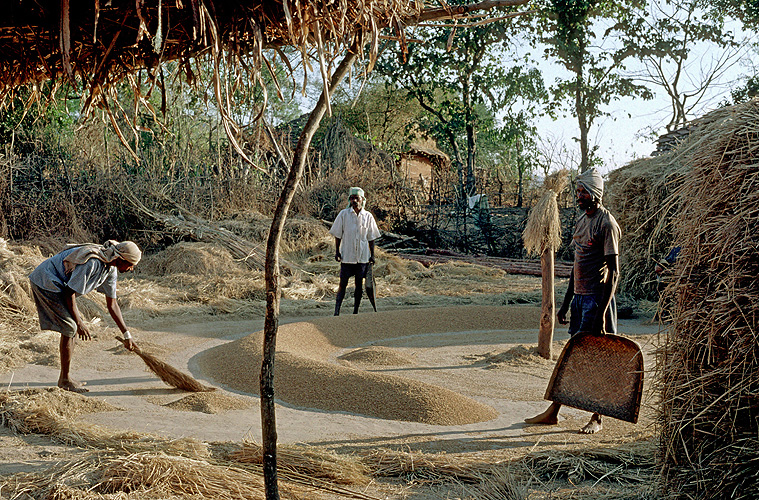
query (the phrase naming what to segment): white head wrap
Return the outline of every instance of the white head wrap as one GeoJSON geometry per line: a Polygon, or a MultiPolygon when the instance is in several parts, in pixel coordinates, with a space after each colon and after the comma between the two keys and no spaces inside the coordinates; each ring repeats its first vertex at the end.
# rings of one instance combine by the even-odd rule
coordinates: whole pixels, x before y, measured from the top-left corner
{"type": "Polygon", "coordinates": [[[134,242],[130,241],[119,242],[114,240],[108,240],[102,245],[95,244],[73,245],[68,247],[78,248],[70,253],[64,260],[64,269],[66,273],[70,273],[77,265],[85,263],[92,258],[96,258],[107,264],[109,264],[117,258],[121,258],[135,266],[141,259],[142,252],[134,242]]]}
{"type": "Polygon", "coordinates": [[[580,174],[576,180],[578,185],[583,187],[587,191],[600,202],[602,199],[604,188],[604,182],[600,173],[596,168],[591,168],[580,174]]]}
{"type": "Polygon", "coordinates": [[[366,201],[365,193],[363,189],[359,187],[350,187],[349,190],[349,197],[355,195],[356,195],[360,196],[362,200],[361,206],[362,210],[365,207],[366,201]]]}

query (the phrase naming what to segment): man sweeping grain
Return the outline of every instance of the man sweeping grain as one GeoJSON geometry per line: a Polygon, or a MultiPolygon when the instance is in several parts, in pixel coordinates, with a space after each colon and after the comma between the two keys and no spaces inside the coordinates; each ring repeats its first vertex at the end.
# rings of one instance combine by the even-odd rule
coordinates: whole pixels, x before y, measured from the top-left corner
{"type": "Polygon", "coordinates": [[[110,240],[102,245],[94,244],[72,245],[41,263],[29,276],[39,318],[40,329],[60,332],[61,337],[59,346],[61,365],[58,387],[75,392],[87,392],[86,388],[82,387],[72,380],[69,374],[76,336],[84,340],[91,340],[91,334],[80,313],[75,298],[95,290],[105,294],[108,311],[125,338],[125,346],[132,351],[135,345],[126,326],[116,299],[116,288],[118,272],[128,272],[141,260],[141,251],[135,243],[130,241],[120,242],[110,240]]]}
{"type": "MultiPolygon", "coordinates": [[[[587,332],[599,334],[608,333],[617,334],[617,315],[614,294],[619,278],[618,254],[621,231],[615,219],[601,203],[604,184],[600,173],[595,169],[591,169],[578,176],[576,193],[578,206],[584,212],[577,220],[573,236],[574,258],[573,269],[563,303],[557,314],[559,324],[569,324],[569,336],[587,332]],[[568,323],[566,318],[568,311],[571,315],[568,323]]],[[[547,410],[536,416],[524,420],[530,424],[557,424],[561,404],[553,402],[547,410]]],[[[578,431],[585,434],[596,433],[602,429],[601,415],[595,412],[588,423],[578,431]]]]}
{"type": "MultiPolygon", "coordinates": [[[[364,209],[366,201],[363,189],[352,186],[349,190],[349,207],[340,211],[329,232],[335,237],[335,260],[341,263],[340,270],[340,280],[336,300],[334,315],[338,317],[345,294],[350,277],[355,277],[354,308],[353,315],[358,313],[363,291],[363,283],[369,269],[374,263],[375,246],[374,241],[381,235],[376,222],[372,214],[364,209]]],[[[366,286],[373,286],[370,282],[366,286]]]]}

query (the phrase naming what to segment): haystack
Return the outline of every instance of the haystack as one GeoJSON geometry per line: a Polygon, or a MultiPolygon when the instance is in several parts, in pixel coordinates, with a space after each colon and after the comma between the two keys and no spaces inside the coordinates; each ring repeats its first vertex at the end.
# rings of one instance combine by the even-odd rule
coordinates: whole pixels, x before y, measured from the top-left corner
{"type": "Polygon", "coordinates": [[[679,148],[681,158],[687,158],[689,172],[679,180],[679,186],[664,208],[662,214],[672,211],[671,227],[673,241],[683,246],[673,279],[664,293],[673,300],[673,323],[662,354],[659,388],[660,397],[661,457],[663,464],[663,490],[677,498],[720,499],[759,498],[759,347],[759,306],[759,165],[759,100],[720,110],[720,116],[679,148]]]}

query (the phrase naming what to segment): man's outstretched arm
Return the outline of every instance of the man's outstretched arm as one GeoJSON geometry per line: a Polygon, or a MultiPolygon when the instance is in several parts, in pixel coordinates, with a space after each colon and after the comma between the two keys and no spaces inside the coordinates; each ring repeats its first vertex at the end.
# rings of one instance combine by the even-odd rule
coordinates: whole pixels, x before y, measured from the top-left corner
{"type": "Polygon", "coordinates": [[[605,258],[607,269],[607,274],[603,289],[602,295],[597,314],[594,320],[592,332],[601,334],[605,332],[605,316],[612,299],[616,290],[619,278],[619,272],[618,255],[607,255],[605,258]]]}

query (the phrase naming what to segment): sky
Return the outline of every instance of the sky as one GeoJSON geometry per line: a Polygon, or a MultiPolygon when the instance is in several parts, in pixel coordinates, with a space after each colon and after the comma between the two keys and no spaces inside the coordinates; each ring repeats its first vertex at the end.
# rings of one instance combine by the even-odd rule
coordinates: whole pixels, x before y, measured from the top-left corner
{"type": "MultiPolygon", "coordinates": [[[[598,118],[589,132],[590,146],[599,145],[598,154],[604,163],[599,169],[605,173],[625,165],[636,158],[646,157],[656,150],[656,138],[666,132],[666,127],[671,115],[671,102],[664,89],[649,85],[655,96],[651,101],[638,98],[623,98],[602,109],[610,115],[598,118]]],[[[744,76],[755,72],[747,66],[753,65],[752,58],[758,54],[747,45],[742,51],[714,82],[689,119],[697,118],[717,108],[726,100],[730,100],[730,90],[740,85],[744,76]]],[[[579,158],[579,145],[574,138],[580,136],[576,118],[571,116],[555,120],[545,116],[537,121],[540,136],[564,144],[568,150],[576,150],[579,158]]],[[[684,75],[679,84],[680,91],[690,90],[693,86],[691,79],[698,81],[699,75],[714,65],[720,54],[711,47],[703,45],[690,45],[691,52],[684,75]]],[[[568,74],[558,64],[543,60],[538,62],[547,85],[558,77],[566,78],[568,74]]],[[[735,22],[725,28],[733,33],[735,41],[748,37],[735,22]]],[[[643,70],[643,64],[630,62],[627,73],[635,73],[643,70]]]]}

